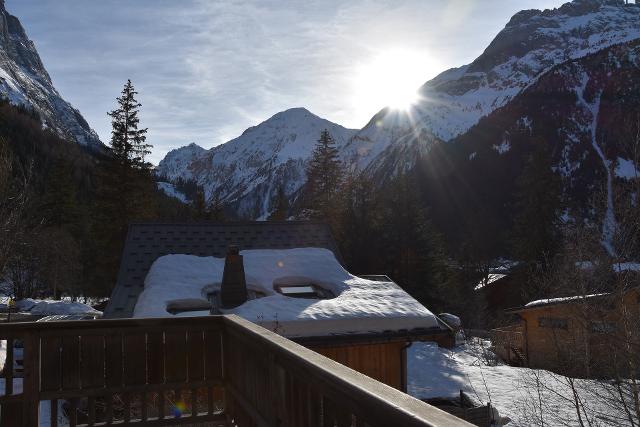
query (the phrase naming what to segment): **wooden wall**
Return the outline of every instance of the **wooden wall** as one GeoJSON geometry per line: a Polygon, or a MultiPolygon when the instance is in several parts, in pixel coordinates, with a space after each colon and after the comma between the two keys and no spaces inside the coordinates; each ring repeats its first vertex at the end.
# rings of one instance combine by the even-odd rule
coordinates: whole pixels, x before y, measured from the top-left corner
{"type": "Polygon", "coordinates": [[[314,351],[388,385],[400,390],[403,388],[405,371],[403,366],[405,362],[402,349],[406,346],[406,341],[395,341],[395,342],[368,344],[354,344],[328,347],[324,346],[320,347],[309,347],[314,351]]]}
{"type": "Polygon", "coordinates": [[[610,365],[615,340],[620,328],[620,306],[623,305],[628,313],[640,314],[640,298],[637,290],[633,290],[625,295],[621,305],[610,300],[597,298],[587,304],[575,303],[548,305],[524,310],[519,313],[524,322],[525,334],[525,352],[528,357],[529,367],[546,369],[577,376],[595,376],[606,375],[603,369],[610,365]],[[567,320],[567,329],[540,326],[540,318],[567,320]],[[591,322],[602,322],[611,324],[616,328],[609,332],[596,333],[592,329],[591,322]]]}

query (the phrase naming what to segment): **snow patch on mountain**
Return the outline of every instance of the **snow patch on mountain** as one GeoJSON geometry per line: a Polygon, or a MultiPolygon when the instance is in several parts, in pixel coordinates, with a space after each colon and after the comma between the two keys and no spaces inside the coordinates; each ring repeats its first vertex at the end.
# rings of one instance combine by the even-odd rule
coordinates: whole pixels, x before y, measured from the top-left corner
{"type": "Polygon", "coordinates": [[[597,135],[598,117],[600,110],[600,103],[601,93],[596,94],[592,102],[588,102],[585,98],[585,91],[590,79],[586,73],[583,76],[581,87],[576,88],[576,93],[579,104],[588,112],[591,119],[589,125],[592,147],[601,160],[606,171],[607,185],[607,207],[602,228],[602,244],[610,255],[614,256],[615,252],[613,248],[613,239],[617,225],[615,217],[613,199],[612,177],[610,165],[611,163],[606,157],[597,140],[597,135]]]}
{"type": "Polygon", "coordinates": [[[157,182],[157,187],[168,196],[179,200],[184,203],[188,203],[189,201],[185,195],[181,192],[177,190],[175,186],[171,183],[167,182],[157,182]]]}
{"type": "Polygon", "coordinates": [[[633,161],[618,157],[616,162],[615,173],[616,177],[627,180],[631,180],[636,179],[640,177],[640,172],[633,161]]]}
{"type": "Polygon", "coordinates": [[[510,142],[505,138],[500,144],[494,144],[492,147],[497,153],[501,155],[507,153],[511,148],[510,142]]]}

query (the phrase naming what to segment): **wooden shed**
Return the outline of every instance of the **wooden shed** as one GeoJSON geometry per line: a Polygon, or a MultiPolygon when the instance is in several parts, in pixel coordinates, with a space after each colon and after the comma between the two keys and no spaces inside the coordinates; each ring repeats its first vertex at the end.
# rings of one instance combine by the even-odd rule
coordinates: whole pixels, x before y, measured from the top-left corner
{"type": "Polygon", "coordinates": [[[629,370],[623,365],[631,359],[635,359],[640,353],[639,331],[640,307],[640,291],[636,287],[623,292],[596,294],[539,300],[528,303],[525,306],[507,310],[518,318],[518,323],[504,328],[494,329],[493,334],[494,344],[499,355],[507,361],[525,364],[530,367],[546,369],[574,376],[593,377],[609,377],[629,370]]]}

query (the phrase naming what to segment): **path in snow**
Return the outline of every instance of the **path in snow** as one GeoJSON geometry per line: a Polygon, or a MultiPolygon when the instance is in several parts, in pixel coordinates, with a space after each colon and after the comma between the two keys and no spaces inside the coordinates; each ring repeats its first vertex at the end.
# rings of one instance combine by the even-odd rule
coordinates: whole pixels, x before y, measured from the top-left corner
{"type": "Polygon", "coordinates": [[[613,205],[612,175],[610,166],[611,162],[607,158],[597,142],[597,124],[600,107],[601,93],[598,93],[593,102],[589,104],[584,97],[584,92],[589,80],[588,76],[584,74],[581,87],[576,88],[576,93],[579,103],[590,112],[592,119],[590,125],[591,143],[594,149],[600,158],[607,173],[607,208],[603,222],[602,233],[602,244],[611,256],[615,256],[615,252],[612,242],[617,225],[613,205]]]}

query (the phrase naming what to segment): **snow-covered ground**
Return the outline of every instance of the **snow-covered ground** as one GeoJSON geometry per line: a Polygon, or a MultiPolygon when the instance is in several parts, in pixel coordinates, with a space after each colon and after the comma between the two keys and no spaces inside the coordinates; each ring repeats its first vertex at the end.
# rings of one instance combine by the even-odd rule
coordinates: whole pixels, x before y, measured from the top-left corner
{"type": "MultiPolygon", "coordinates": [[[[548,371],[514,367],[495,362],[492,353],[488,351],[489,341],[474,340],[452,350],[443,349],[432,343],[414,343],[408,350],[408,393],[417,398],[448,397],[457,397],[461,389],[482,404],[489,403],[499,411],[501,417],[506,417],[510,419],[508,426],[527,426],[536,425],[559,426],[580,426],[574,403],[569,379],[552,373],[548,371]],[[539,408],[542,401],[542,412],[539,408]]],[[[597,394],[605,390],[603,383],[593,380],[573,380],[577,392],[587,410],[586,415],[582,414],[584,425],[599,426],[626,426],[621,413],[610,407],[597,394]]]]}

